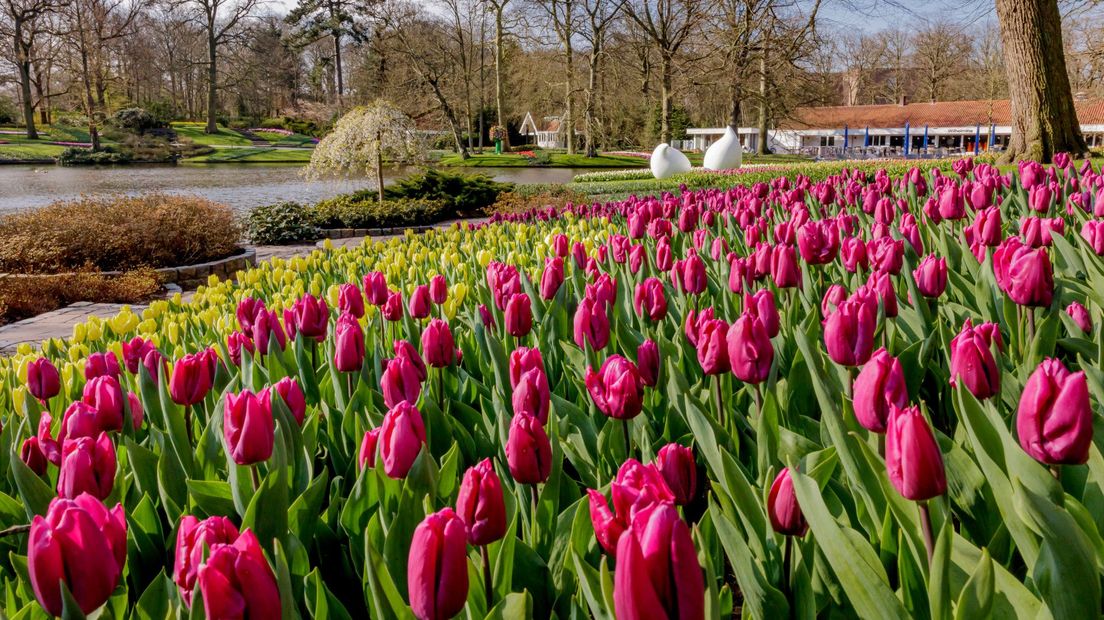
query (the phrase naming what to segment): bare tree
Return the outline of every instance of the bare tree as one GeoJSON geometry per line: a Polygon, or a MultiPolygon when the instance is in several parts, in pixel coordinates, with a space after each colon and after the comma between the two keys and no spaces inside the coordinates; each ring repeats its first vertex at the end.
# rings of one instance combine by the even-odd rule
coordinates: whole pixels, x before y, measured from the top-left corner
{"type": "MultiPolygon", "coordinates": [[[[507,33],[505,20],[507,7],[511,0],[483,0],[494,16],[494,58],[495,82],[496,125],[506,127],[505,112],[505,97],[503,87],[503,78],[505,70],[504,59],[504,44],[507,33]]],[[[508,146],[508,136],[505,141],[508,146]]]]}
{"type": "Polygon", "coordinates": [[[331,37],[334,66],[335,90],[339,108],[343,105],[343,98],[345,92],[343,54],[343,41],[347,37],[355,41],[362,41],[366,33],[355,18],[351,0],[300,0],[285,18],[285,22],[293,27],[292,40],[295,45],[302,46],[313,43],[326,36],[331,37]]]}
{"type": "Polygon", "coordinates": [[[207,46],[207,92],[206,133],[218,133],[217,121],[219,78],[218,72],[219,50],[235,35],[238,28],[255,15],[256,11],[264,4],[265,0],[173,0],[191,11],[191,17],[203,30],[207,46]]]}
{"type": "Polygon", "coordinates": [[[705,17],[706,5],[705,0],[629,0],[625,6],[626,13],[640,28],[647,36],[659,56],[660,84],[660,142],[669,142],[671,138],[671,116],[673,95],[672,86],[672,78],[676,56],[682,46],[698,28],[705,17]]]}
{"type": "Polygon", "coordinates": [[[575,80],[574,61],[574,39],[579,28],[579,15],[576,11],[579,7],[580,0],[530,0],[531,4],[538,9],[541,18],[549,20],[562,52],[564,64],[564,113],[561,119],[561,126],[566,132],[566,148],[568,154],[575,154],[575,142],[574,87],[575,80]]]}
{"type": "Polygon", "coordinates": [[[913,39],[914,63],[923,75],[924,93],[931,102],[939,101],[944,95],[949,81],[968,72],[968,60],[972,50],[967,35],[947,22],[937,22],[916,32],[913,39]]]}
{"type": "Polygon", "coordinates": [[[478,7],[474,0],[438,0],[448,15],[451,27],[448,31],[453,47],[456,51],[457,68],[462,79],[466,121],[467,146],[469,150],[474,148],[474,135],[472,101],[473,66],[475,53],[474,42],[474,24],[478,7]]]}
{"type": "Polygon", "coordinates": [[[843,60],[845,68],[846,105],[850,106],[859,105],[863,103],[873,103],[874,96],[872,91],[867,88],[872,73],[883,65],[886,58],[887,48],[887,43],[884,38],[872,35],[860,34],[854,34],[843,38],[842,46],[843,60]]]}
{"type": "Polygon", "coordinates": [[[588,158],[597,156],[597,143],[596,134],[599,130],[599,121],[596,114],[597,99],[599,95],[599,77],[602,60],[606,52],[605,47],[611,25],[615,22],[624,6],[626,0],[583,0],[583,11],[587,18],[580,34],[589,45],[588,58],[588,76],[587,85],[584,91],[584,117],[585,151],[588,158]]]}
{"type": "Polygon", "coordinates": [[[98,151],[101,147],[98,127],[105,115],[105,95],[108,81],[109,43],[133,33],[133,26],[145,5],[139,0],[71,0],[64,10],[66,32],[65,39],[75,55],[77,62],[76,72],[79,76],[84,110],[88,120],[88,130],[93,151],[98,151]]]}
{"type": "Polygon", "coordinates": [[[17,71],[17,78],[27,139],[39,139],[35,124],[32,92],[32,53],[34,49],[36,37],[42,34],[43,20],[49,14],[64,6],[59,0],[1,0],[0,7],[3,11],[0,30],[6,37],[11,39],[13,52],[12,61],[17,71]]]}

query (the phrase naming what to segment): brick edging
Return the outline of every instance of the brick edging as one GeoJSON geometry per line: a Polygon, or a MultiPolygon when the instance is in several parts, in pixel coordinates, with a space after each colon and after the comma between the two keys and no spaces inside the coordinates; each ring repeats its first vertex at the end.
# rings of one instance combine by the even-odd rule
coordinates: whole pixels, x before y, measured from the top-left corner
{"type": "MultiPolygon", "coordinates": [[[[213,275],[224,279],[243,269],[256,265],[257,261],[255,248],[244,248],[240,253],[218,260],[183,266],[168,267],[155,269],[164,284],[174,283],[185,289],[193,288],[206,283],[209,277],[213,275]]],[[[73,276],[76,272],[50,274],[30,274],[0,273],[0,279],[11,278],[43,279],[73,276]]],[[[98,274],[107,277],[120,277],[125,271],[103,271],[98,274]]]]}

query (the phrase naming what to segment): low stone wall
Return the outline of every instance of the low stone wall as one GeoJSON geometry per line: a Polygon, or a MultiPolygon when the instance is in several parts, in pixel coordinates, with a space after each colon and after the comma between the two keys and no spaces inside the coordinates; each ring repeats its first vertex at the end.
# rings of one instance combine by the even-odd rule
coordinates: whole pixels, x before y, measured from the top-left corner
{"type": "MultiPolygon", "coordinates": [[[[161,268],[155,270],[160,276],[164,284],[175,284],[184,289],[190,289],[206,283],[209,277],[213,275],[222,278],[228,278],[238,271],[257,265],[256,251],[252,248],[246,248],[240,253],[223,259],[191,265],[161,268]]],[[[54,278],[68,276],[74,274],[0,274],[0,278],[20,278],[41,279],[54,278]]],[[[100,273],[107,277],[116,277],[122,275],[122,271],[108,271],[100,273]]]]}
{"type": "Polygon", "coordinates": [[[427,232],[435,228],[434,226],[403,226],[399,227],[369,228],[333,228],[319,229],[323,239],[342,239],[356,237],[361,237],[395,235],[403,235],[408,229],[416,233],[422,233],[427,232]]]}

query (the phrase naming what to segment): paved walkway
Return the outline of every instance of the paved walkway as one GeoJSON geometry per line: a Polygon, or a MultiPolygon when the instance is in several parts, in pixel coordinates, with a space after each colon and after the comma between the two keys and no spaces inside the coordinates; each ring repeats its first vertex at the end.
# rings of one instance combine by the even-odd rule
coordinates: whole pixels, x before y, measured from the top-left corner
{"type": "MultiPolygon", "coordinates": [[[[49,338],[65,338],[72,335],[73,326],[95,316],[106,319],[115,316],[124,304],[78,302],[57,310],[39,315],[0,327],[0,355],[11,355],[19,345],[25,343],[36,345],[49,338]]],[[[310,244],[275,246],[255,246],[258,262],[279,258],[307,255],[323,246],[325,240],[310,244]]],[[[356,247],[364,241],[364,236],[330,240],[334,247],[356,247]]],[[[455,221],[437,223],[438,228],[449,228],[455,221]]],[[[131,305],[132,310],[140,313],[145,305],[131,305]]],[[[183,295],[186,301],[194,291],[183,291],[183,295]]],[[[382,240],[399,235],[387,235],[372,238],[382,240]]],[[[168,295],[181,291],[169,289],[168,295]]],[[[477,222],[483,219],[471,220],[477,222]]]]}

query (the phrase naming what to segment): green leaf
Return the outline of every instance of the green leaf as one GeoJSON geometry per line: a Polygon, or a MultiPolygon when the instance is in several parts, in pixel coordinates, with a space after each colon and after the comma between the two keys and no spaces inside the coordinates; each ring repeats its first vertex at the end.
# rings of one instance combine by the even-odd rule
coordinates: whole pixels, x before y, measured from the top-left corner
{"type": "Polygon", "coordinates": [[[512,593],[508,595],[493,608],[486,616],[486,620],[526,620],[533,617],[533,599],[527,591],[520,593],[512,593]]]}
{"type": "Polygon", "coordinates": [[[888,584],[888,579],[873,549],[867,544],[862,548],[863,538],[852,530],[840,526],[829,511],[814,480],[806,475],[794,472],[792,477],[799,504],[820,547],[853,607],[860,617],[885,619],[894,618],[907,618],[908,614],[888,584]]]}
{"type": "Polygon", "coordinates": [[[929,570],[928,593],[928,601],[931,614],[931,620],[950,620],[952,611],[950,585],[951,552],[953,547],[953,539],[955,535],[951,521],[947,519],[935,543],[933,556],[929,570]]]}
{"type": "MultiPolygon", "coordinates": [[[[978,618],[990,618],[994,595],[994,580],[993,563],[987,550],[982,550],[982,554],[973,573],[963,588],[956,604],[955,620],[972,620],[978,618]]],[[[1032,617],[1025,614],[1019,617],[1032,617]]]]}
{"type": "Polygon", "coordinates": [[[23,501],[28,519],[32,519],[37,515],[45,515],[51,501],[56,497],[56,493],[18,457],[12,448],[9,458],[11,468],[20,497],[23,501]]]}
{"type": "Polygon", "coordinates": [[[162,569],[146,588],[134,607],[134,616],[139,620],[163,620],[169,616],[169,609],[170,583],[162,569]]]}

